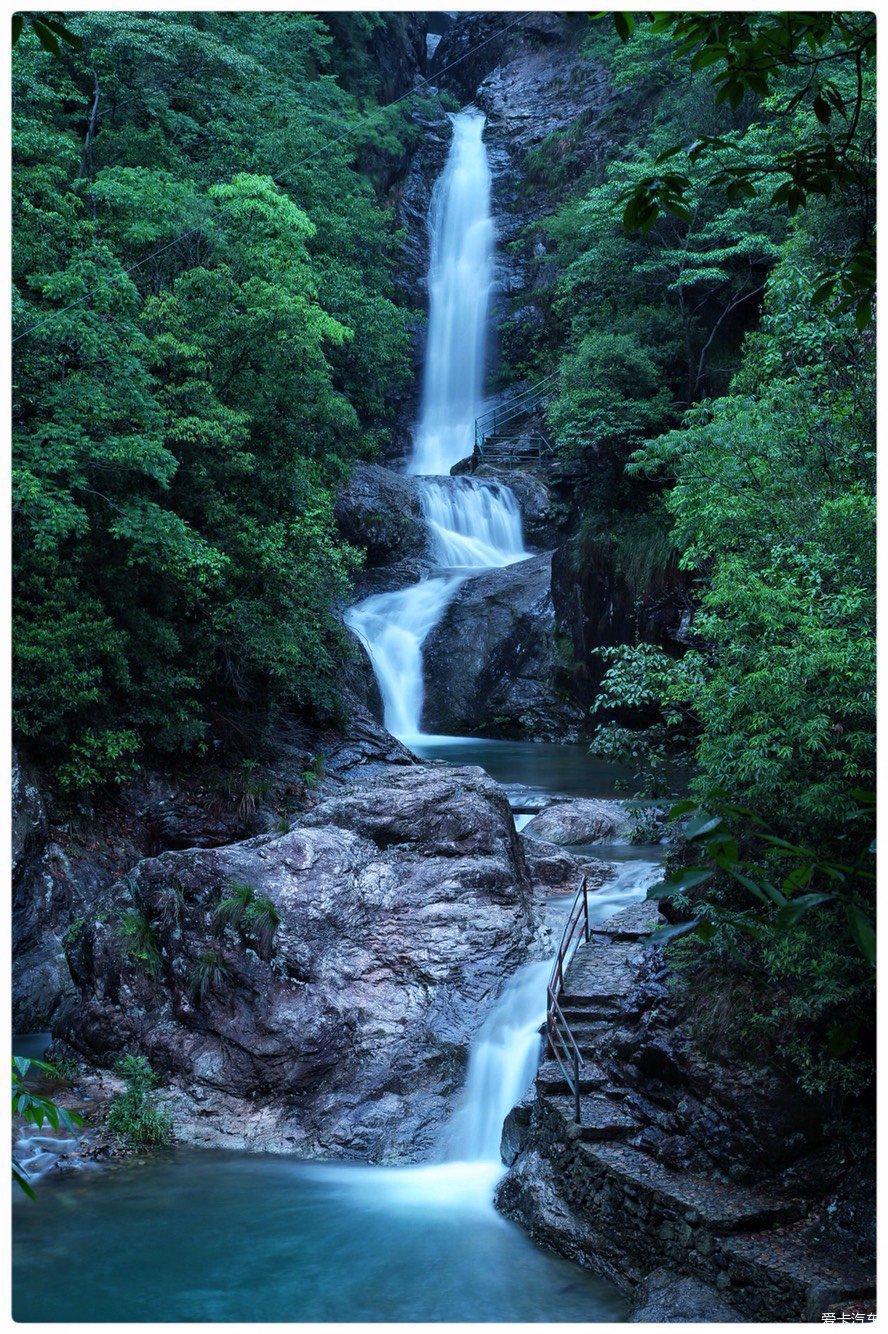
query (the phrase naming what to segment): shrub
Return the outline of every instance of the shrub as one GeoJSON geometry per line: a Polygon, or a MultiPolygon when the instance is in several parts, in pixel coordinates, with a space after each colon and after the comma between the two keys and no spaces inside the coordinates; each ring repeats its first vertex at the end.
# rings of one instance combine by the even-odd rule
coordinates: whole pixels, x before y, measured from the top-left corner
{"type": "Polygon", "coordinates": [[[260,953],[265,954],[271,949],[275,933],[280,922],[280,915],[270,899],[256,895],[252,887],[242,882],[232,882],[227,896],[221,899],[214,914],[216,925],[223,928],[230,925],[253,938],[257,943],[260,953]]]}
{"type": "Polygon", "coordinates": [[[128,1144],[146,1146],[162,1146],[170,1143],[173,1136],[172,1119],[158,1108],[153,1092],[158,1081],[146,1058],[126,1053],[116,1063],[115,1068],[126,1079],[126,1089],[112,1100],[107,1120],[108,1129],[128,1144]]]}
{"type": "Polygon", "coordinates": [[[135,908],[124,913],[120,921],[119,932],[131,961],[150,977],[156,977],[160,971],[162,962],[159,946],[151,923],[144,913],[135,908]]]}

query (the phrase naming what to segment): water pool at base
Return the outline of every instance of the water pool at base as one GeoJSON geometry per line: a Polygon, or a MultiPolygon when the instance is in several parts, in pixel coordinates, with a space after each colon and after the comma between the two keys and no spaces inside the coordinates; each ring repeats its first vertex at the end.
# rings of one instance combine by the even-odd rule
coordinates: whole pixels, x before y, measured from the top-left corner
{"type": "Polygon", "coordinates": [[[425,735],[408,740],[409,747],[420,759],[462,765],[477,765],[482,767],[497,781],[507,787],[520,786],[528,788],[530,794],[544,795],[554,793],[569,797],[624,798],[627,794],[616,789],[620,781],[627,782],[632,776],[629,770],[594,758],[589,754],[588,744],[536,743],[529,741],[425,735]]]}
{"type": "Polygon", "coordinates": [[[111,1169],[40,1181],[37,1201],[15,1201],[14,1318],[19,1321],[217,1321],[518,1321],[621,1321],[626,1304],[611,1286],[558,1257],[538,1249],[520,1229],[497,1214],[489,1200],[496,1170],[487,1163],[395,1168],[300,1162],[289,1158],[182,1148],[111,1169]]]}

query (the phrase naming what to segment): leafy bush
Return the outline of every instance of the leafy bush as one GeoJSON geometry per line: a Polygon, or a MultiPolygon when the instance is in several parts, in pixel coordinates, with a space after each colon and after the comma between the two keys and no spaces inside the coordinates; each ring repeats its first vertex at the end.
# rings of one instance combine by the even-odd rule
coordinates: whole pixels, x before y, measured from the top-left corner
{"type": "Polygon", "coordinates": [[[118,930],[130,960],[144,971],[148,977],[154,978],[159,974],[162,964],[160,949],[154,929],[150,921],[142,911],[134,908],[125,912],[121,918],[118,930]]]}
{"type": "Polygon", "coordinates": [[[150,1147],[170,1144],[173,1134],[172,1119],[158,1108],[153,1092],[159,1082],[145,1057],[126,1053],[116,1062],[115,1069],[126,1079],[126,1089],[112,1100],[107,1119],[107,1129],[129,1144],[150,1147]]]}
{"type": "Polygon", "coordinates": [[[218,927],[230,925],[256,940],[261,955],[270,952],[280,919],[279,913],[270,899],[258,896],[250,885],[240,882],[232,882],[225,897],[221,899],[215,911],[214,918],[218,927]]]}

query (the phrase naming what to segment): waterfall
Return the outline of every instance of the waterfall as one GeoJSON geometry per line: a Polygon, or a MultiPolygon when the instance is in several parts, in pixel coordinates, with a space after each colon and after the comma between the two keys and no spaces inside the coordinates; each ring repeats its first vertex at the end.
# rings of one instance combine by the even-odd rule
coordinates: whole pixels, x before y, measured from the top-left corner
{"type": "Polygon", "coordinates": [[[433,192],[430,210],[429,330],[425,361],[421,414],[409,471],[415,474],[441,475],[472,452],[474,421],[481,401],[490,292],[493,275],[493,226],[491,216],[491,177],[482,136],[486,119],[473,108],[451,117],[453,136],[445,168],[433,192]]]}
{"type": "Polygon", "coordinates": [[[423,696],[422,643],[443,615],[448,603],[461,582],[459,578],[438,577],[426,580],[405,589],[371,596],[347,611],[344,618],[346,623],[357,635],[365,646],[378,683],[383,702],[385,728],[403,741],[418,740],[422,734],[420,724],[423,696]]]}
{"type": "Polygon", "coordinates": [[[422,483],[421,502],[424,516],[430,531],[436,562],[445,568],[474,570],[500,567],[525,559],[528,554],[524,547],[520,509],[512,491],[498,483],[478,481],[470,478],[454,478],[449,485],[429,479],[422,483]]]}
{"type": "Polygon", "coordinates": [[[540,1030],[546,1019],[547,984],[552,962],[528,963],[510,979],[472,1046],[467,1079],[461,1105],[448,1129],[447,1156],[452,1161],[493,1163],[501,1167],[500,1146],[504,1121],[510,1110],[525,1094],[533,1081],[539,1061],[542,1040],[540,1030]]]}
{"type": "Polygon", "coordinates": [[[434,189],[430,209],[429,329],[420,416],[408,471],[417,476],[423,515],[429,532],[431,555],[440,572],[409,588],[371,596],[347,611],[344,620],[366,647],[383,699],[385,727],[404,742],[420,740],[423,696],[422,644],[439,621],[467,573],[500,568],[526,558],[519,505],[510,489],[500,483],[466,476],[449,477],[450,467],[472,453],[474,420],[479,407],[483,379],[489,296],[493,270],[493,226],[490,213],[491,179],[483,137],[485,118],[472,108],[451,117],[453,136],[445,168],[434,189]]]}

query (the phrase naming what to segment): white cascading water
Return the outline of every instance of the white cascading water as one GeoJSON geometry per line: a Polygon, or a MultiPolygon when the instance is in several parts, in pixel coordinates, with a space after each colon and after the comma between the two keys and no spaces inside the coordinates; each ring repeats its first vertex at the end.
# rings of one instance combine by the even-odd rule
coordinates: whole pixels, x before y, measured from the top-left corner
{"type": "Polygon", "coordinates": [[[491,215],[491,178],[483,139],[484,117],[473,108],[452,117],[453,137],[445,168],[433,192],[430,213],[429,327],[421,409],[408,471],[420,478],[420,498],[434,560],[441,572],[405,589],[372,596],[348,610],[344,620],[365,645],[380,688],[386,729],[407,743],[422,739],[423,670],[422,647],[468,572],[500,568],[526,558],[519,505],[510,489],[500,483],[464,476],[450,477],[450,467],[472,453],[474,428],[483,382],[489,298],[493,277],[493,225],[491,215]]]}
{"type": "Polygon", "coordinates": [[[430,209],[429,328],[424,371],[422,410],[408,471],[423,475],[443,475],[472,452],[474,425],[482,395],[489,303],[493,277],[493,224],[491,214],[491,177],[483,136],[485,118],[473,108],[452,117],[453,137],[445,168],[433,191],[430,209]]]}
{"type": "Polygon", "coordinates": [[[423,675],[422,644],[443,614],[447,604],[462,581],[459,577],[443,576],[423,581],[406,589],[371,596],[346,612],[345,621],[361,640],[368,652],[382,697],[385,729],[405,742],[418,740],[421,735],[420,722],[423,698],[423,675]]]}
{"type": "Polygon", "coordinates": [[[442,567],[453,569],[497,568],[525,559],[528,554],[524,547],[520,507],[510,489],[495,482],[485,482],[466,477],[450,479],[446,482],[429,479],[422,484],[421,501],[424,517],[430,532],[434,557],[442,567]]]}
{"type": "Polygon", "coordinates": [[[500,1143],[505,1118],[531,1085],[538,1066],[541,1048],[540,1030],[546,1019],[546,989],[552,965],[550,961],[526,964],[508,983],[473,1044],[462,1104],[448,1127],[446,1149],[448,1160],[497,1164],[501,1171],[500,1143]]]}

